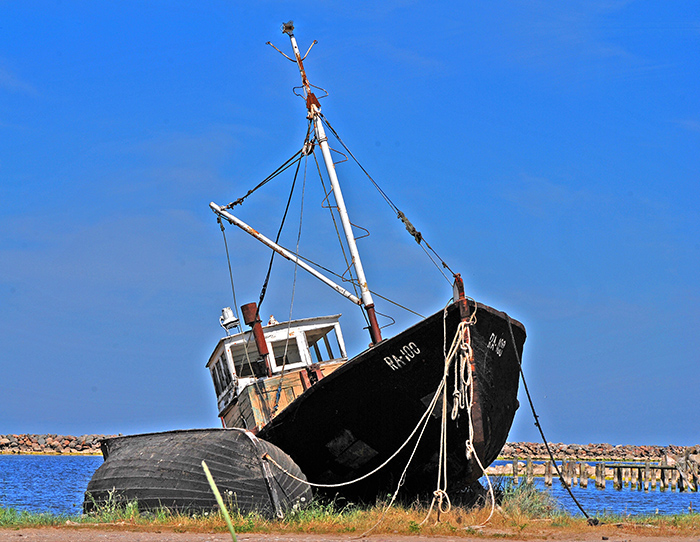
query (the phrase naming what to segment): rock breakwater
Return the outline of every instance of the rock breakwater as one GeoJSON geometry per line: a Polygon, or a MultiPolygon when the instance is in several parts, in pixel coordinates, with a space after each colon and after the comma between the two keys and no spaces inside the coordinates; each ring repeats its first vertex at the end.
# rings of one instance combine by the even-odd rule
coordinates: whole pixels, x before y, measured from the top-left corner
{"type": "Polygon", "coordinates": [[[44,454],[48,455],[61,454],[79,454],[84,455],[101,454],[100,441],[108,436],[95,434],[78,436],[67,435],[49,434],[39,435],[35,434],[9,434],[0,436],[0,454],[44,454]]]}
{"type": "MultiPolygon", "coordinates": [[[[663,446],[650,445],[640,446],[630,445],[592,444],[584,445],[556,443],[547,443],[554,457],[559,460],[571,460],[575,459],[586,460],[642,461],[659,461],[664,456],[683,456],[688,450],[690,454],[700,452],[700,445],[689,447],[673,445],[663,446]]],[[[510,442],[505,444],[499,457],[503,459],[549,459],[544,443],[522,442],[510,442]]]]}
{"type": "MultiPolygon", "coordinates": [[[[570,460],[574,459],[587,460],[640,461],[658,461],[664,456],[682,456],[688,451],[692,454],[700,453],[700,446],[688,447],[672,445],[666,446],[646,446],[599,444],[580,445],[576,444],[548,443],[556,460],[570,460]]],[[[52,434],[9,434],[0,436],[0,454],[101,454],[99,440],[117,435],[94,434],[77,436],[52,434]]],[[[502,459],[548,459],[547,451],[543,443],[529,442],[507,442],[498,456],[502,459]]]]}

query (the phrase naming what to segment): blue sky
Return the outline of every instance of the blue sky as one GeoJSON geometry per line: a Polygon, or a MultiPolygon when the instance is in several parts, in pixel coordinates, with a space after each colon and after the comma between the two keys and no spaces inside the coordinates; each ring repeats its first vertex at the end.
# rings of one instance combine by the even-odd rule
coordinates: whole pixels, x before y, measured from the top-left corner
{"type": "MultiPolygon", "coordinates": [[[[700,327],[700,11],[696,2],[653,3],[640,1],[514,2],[408,2],[229,2],[4,2],[0,33],[0,433],[127,433],[218,425],[212,384],[204,365],[222,331],[217,322],[222,307],[232,304],[223,241],[208,202],[226,203],[242,195],[300,148],[306,130],[304,103],[291,92],[299,80],[295,67],[264,42],[290,51],[279,24],[293,18],[302,51],[318,39],[305,64],[311,82],[330,91],[322,110],[372,176],[454,270],[463,273],[468,294],[521,320],[529,331],[524,356],[525,373],[545,432],[551,442],[691,445],[699,443],[700,327]]],[[[359,171],[345,164],[338,167],[353,221],[372,232],[359,243],[372,289],[426,315],[442,308],[452,291],[359,171]]],[[[351,354],[367,345],[359,310],[312,279],[298,275],[292,316],[343,313],[341,321],[351,354]]],[[[228,231],[238,303],[257,300],[269,255],[231,227],[228,231]]],[[[320,189],[308,171],[300,252],[335,266],[322,217],[320,189]]],[[[236,211],[262,232],[274,237],[292,178],[287,176],[268,185],[236,211]]],[[[290,310],[294,267],[280,259],[262,312],[285,320],[290,310]]],[[[539,440],[523,396],[510,440],[539,440]]],[[[302,197],[297,190],[284,239],[289,246],[296,241],[302,197]]],[[[377,300],[377,308],[398,320],[389,336],[416,319],[377,300]]]]}

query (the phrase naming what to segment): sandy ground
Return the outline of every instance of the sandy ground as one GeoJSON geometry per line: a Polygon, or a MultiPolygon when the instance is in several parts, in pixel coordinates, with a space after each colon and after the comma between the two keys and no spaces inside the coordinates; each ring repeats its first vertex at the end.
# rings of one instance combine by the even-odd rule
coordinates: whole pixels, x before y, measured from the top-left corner
{"type": "MultiPolygon", "coordinates": [[[[372,542],[482,542],[486,540],[501,540],[522,541],[547,540],[563,542],[587,542],[606,540],[613,542],[660,542],[666,540],[674,542],[700,542],[700,532],[697,536],[644,533],[634,533],[635,529],[622,528],[611,526],[601,526],[577,532],[569,532],[565,529],[539,529],[526,533],[486,530],[479,536],[463,537],[379,534],[371,535],[363,539],[372,542]]],[[[228,533],[194,533],[127,531],[105,526],[82,526],[78,527],[11,529],[0,529],[0,542],[93,542],[226,542],[232,540],[228,533]]],[[[360,539],[357,535],[277,534],[257,534],[243,533],[238,535],[238,542],[349,542],[360,539]]]]}

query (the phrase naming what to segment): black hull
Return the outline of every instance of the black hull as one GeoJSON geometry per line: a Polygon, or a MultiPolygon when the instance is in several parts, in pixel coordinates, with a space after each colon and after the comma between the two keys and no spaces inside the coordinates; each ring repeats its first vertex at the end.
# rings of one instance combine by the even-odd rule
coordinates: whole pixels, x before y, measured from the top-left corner
{"type": "Polygon", "coordinates": [[[88,485],[83,506],[85,512],[90,512],[98,506],[110,503],[121,505],[136,501],[139,511],[165,509],[186,513],[210,511],[218,506],[200,463],[205,460],[224,499],[242,513],[256,512],[271,518],[298,504],[310,501],[311,493],[307,485],[288,477],[262,458],[267,453],[278,463],[299,478],[304,479],[304,475],[289,457],[278,448],[240,429],[201,429],[126,436],[107,439],[101,443],[105,461],[97,470],[88,485]]]}
{"type": "MultiPolygon", "coordinates": [[[[443,338],[446,332],[448,350],[461,319],[458,305],[449,306],[446,319],[442,311],[362,353],[307,390],[259,432],[258,436],[278,446],[291,456],[311,482],[331,484],[355,479],[379,466],[401,446],[423,415],[442,378],[444,369],[443,338]],[[393,355],[399,359],[393,369],[386,360],[394,360],[393,355]]],[[[476,315],[477,321],[471,328],[471,340],[475,361],[476,395],[472,415],[477,433],[475,446],[484,468],[496,459],[505,442],[518,406],[519,359],[527,335],[522,324],[489,307],[479,304],[476,315]]],[[[429,421],[400,493],[405,499],[428,497],[436,488],[440,430],[440,404],[429,421]]],[[[457,421],[448,420],[448,491],[454,494],[477,480],[483,473],[475,460],[467,458],[464,447],[469,435],[467,412],[463,409],[457,421]]],[[[372,501],[381,493],[393,493],[413,447],[414,439],[411,444],[379,472],[359,483],[326,491],[352,499],[372,501]]],[[[448,381],[448,408],[452,408],[453,364],[448,381]]]]}

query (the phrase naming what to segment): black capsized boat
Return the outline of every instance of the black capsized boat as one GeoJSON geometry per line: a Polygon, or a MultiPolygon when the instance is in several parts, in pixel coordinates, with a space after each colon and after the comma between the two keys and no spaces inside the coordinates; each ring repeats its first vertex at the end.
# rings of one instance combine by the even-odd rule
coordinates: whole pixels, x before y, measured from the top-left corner
{"type": "Polygon", "coordinates": [[[121,506],[135,502],[140,512],[164,509],[175,512],[200,513],[216,510],[217,504],[202,467],[202,461],[205,461],[227,506],[244,514],[255,512],[267,517],[281,517],[288,509],[308,503],[312,496],[309,486],[283,473],[266,459],[267,455],[298,479],[305,480],[304,475],[289,457],[277,447],[256,437],[252,433],[239,429],[194,429],[114,437],[103,440],[101,444],[105,461],[94,474],[87,487],[83,507],[86,514],[104,506],[121,506]]]}

